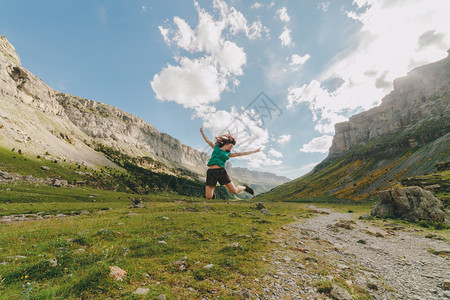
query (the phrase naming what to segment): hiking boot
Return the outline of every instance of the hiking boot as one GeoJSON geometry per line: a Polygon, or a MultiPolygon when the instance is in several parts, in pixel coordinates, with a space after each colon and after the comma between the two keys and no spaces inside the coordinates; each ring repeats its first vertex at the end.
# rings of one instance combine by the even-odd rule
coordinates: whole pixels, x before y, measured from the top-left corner
{"type": "Polygon", "coordinates": [[[246,184],[242,185],[246,188],[245,189],[244,191],[252,195],[254,195],[254,190],[246,184]]]}
{"type": "Polygon", "coordinates": [[[216,199],[216,194],[214,192],[211,199],[216,199]]]}

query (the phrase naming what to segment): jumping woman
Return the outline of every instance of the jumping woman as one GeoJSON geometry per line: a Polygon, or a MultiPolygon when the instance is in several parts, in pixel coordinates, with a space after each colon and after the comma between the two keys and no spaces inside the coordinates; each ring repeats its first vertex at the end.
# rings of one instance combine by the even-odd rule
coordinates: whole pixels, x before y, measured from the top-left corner
{"type": "Polygon", "coordinates": [[[208,139],[204,133],[203,127],[199,130],[206,142],[214,149],[208,164],[208,168],[206,180],[206,186],[205,195],[207,199],[214,199],[215,197],[214,191],[217,183],[224,185],[229,189],[231,193],[236,194],[245,191],[253,195],[254,193],[253,189],[245,184],[242,186],[236,186],[232,183],[230,178],[225,169],[225,163],[229,158],[234,157],[248,155],[255,153],[260,152],[261,148],[253,151],[237,153],[229,153],[236,143],[236,140],[230,133],[215,137],[215,144],[208,139]]]}

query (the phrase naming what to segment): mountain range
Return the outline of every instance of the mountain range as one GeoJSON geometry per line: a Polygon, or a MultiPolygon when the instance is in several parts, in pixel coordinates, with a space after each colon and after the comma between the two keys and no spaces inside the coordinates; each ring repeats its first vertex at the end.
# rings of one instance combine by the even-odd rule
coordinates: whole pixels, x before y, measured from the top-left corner
{"type": "Polygon", "coordinates": [[[450,178],[449,164],[450,156],[450,49],[449,56],[439,61],[413,69],[406,76],[395,80],[393,91],[384,97],[380,105],[369,110],[353,116],[346,122],[335,124],[335,133],[328,157],[306,175],[279,186],[260,196],[261,200],[302,201],[355,201],[376,199],[378,191],[406,185],[418,185],[431,189],[447,203],[450,198],[449,188],[450,178]]]}
{"type": "MultiPolygon", "coordinates": [[[[130,186],[125,183],[127,188],[143,192],[165,189],[182,193],[182,188],[171,187],[166,182],[188,182],[190,187],[195,186],[195,195],[202,194],[209,155],[182,143],[168,134],[161,132],[140,118],[110,105],[56,91],[22,66],[20,59],[14,48],[5,37],[0,36],[0,148],[13,149],[30,158],[53,160],[64,166],[79,165],[88,170],[115,170],[123,172],[117,180],[124,178],[126,172],[134,173],[128,183],[135,182],[130,186]]],[[[234,168],[228,163],[227,168],[237,183],[247,182],[253,184],[256,192],[261,193],[279,184],[289,181],[289,178],[269,173],[252,171],[242,168],[234,168]]],[[[222,190],[222,196],[231,197],[222,190]]]]}

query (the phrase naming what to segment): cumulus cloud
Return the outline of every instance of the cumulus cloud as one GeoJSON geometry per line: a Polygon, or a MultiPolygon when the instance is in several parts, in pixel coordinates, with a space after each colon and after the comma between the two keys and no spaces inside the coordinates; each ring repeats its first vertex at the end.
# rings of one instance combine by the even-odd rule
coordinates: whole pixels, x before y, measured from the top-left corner
{"type": "Polygon", "coordinates": [[[225,89],[227,84],[225,79],[220,76],[211,57],[193,60],[186,58],[182,58],[179,66],[174,66],[170,65],[154,76],[151,85],[156,94],[156,98],[160,100],[173,100],[187,108],[193,108],[197,106],[219,101],[221,92],[225,89]]]}
{"type": "Polygon", "coordinates": [[[322,2],[318,4],[318,9],[319,9],[325,12],[328,11],[329,7],[331,3],[329,2],[322,2]]]}
{"type": "Polygon", "coordinates": [[[252,154],[250,159],[247,165],[251,168],[259,168],[269,166],[274,166],[281,165],[282,161],[280,160],[272,159],[268,157],[265,153],[261,152],[253,154],[252,154]]]}
{"type": "Polygon", "coordinates": [[[446,51],[445,36],[443,33],[438,33],[434,30],[430,30],[425,32],[418,38],[418,50],[422,50],[424,48],[435,45],[436,46],[441,48],[446,51]]]}
{"type": "Polygon", "coordinates": [[[251,7],[251,9],[258,9],[264,6],[259,2],[255,2],[251,7]]]}
{"type": "Polygon", "coordinates": [[[155,75],[150,83],[158,99],[164,101],[173,101],[188,108],[194,108],[198,106],[216,102],[220,100],[220,95],[223,91],[239,84],[238,76],[243,75],[243,68],[247,61],[247,55],[244,50],[228,38],[241,32],[245,34],[248,39],[260,38],[262,33],[269,30],[258,20],[250,24],[241,12],[230,6],[223,0],[213,0],[213,8],[218,11],[220,17],[216,18],[204,9],[196,1],[194,3],[198,16],[198,24],[194,29],[182,18],[175,16],[173,20],[175,28],[164,26],[158,26],[159,30],[165,41],[169,46],[173,44],[199,58],[175,57],[179,65],[169,65],[161,70],[159,74],[155,75]]]}
{"type": "Polygon", "coordinates": [[[306,63],[310,58],[311,56],[308,54],[301,56],[297,54],[293,54],[291,57],[291,60],[289,64],[290,65],[292,69],[296,69],[300,67],[306,63]]]}
{"type": "Polygon", "coordinates": [[[287,135],[281,135],[277,140],[278,143],[283,144],[290,141],[291,139],[291,135],[289,134],[285,134],[287,135]]]}
{"type": "Polygon", "coordinates": [[[277,10],[277,14],[282,22],[288,23],[290,21],[290,17],[287,12],[287,7],[282,7],[281,9],[277,10]]]}
{"type": "Polygon", "coordinates": [[[288,105],[291,107],[299,103],[306,103],[312,111],[314,119],[317,123],[316,130],[325,134],[334,134],[334,124],[345,120],[352,115],[378,105],[383,97],[392,90],[392,83],[394,79],[405,75],[410,70],[420,64],[430,63],[443,58],[448,54],[444,51],[450,47],[450,26],[448,26],[448,12],[450,4],[447,0],[435,0],[432,5],[426,0],[409,1],[373,0],[354,0],[354,10],[346,12],[348,17],[361,23],[361,30],[355,37],[356,45],[337,55],[327,69],[315,79],[301,86],[290,86],[288,93],[288,105]],[[340,84],[329,90],[325,83],[331,80],[338,80],[340,84]]]}
{"type": "Polygon", "coordinates": [[[329,148],[331,147],[333,137],[328,135],[323,136],[312,139],[308,144],[303,145],[301,149],[299,150],[302,152],[314,152],[327,153],[329,148]]]}
{"type": "Polygon", "coordinates": [[[284,26],[283,31],[279,37],[279,38],[281,41],[282,46],[291,46],[292,44],[291,32],[293,32],[286,26],[284,26]]]}
{"type": "Polygon", "coordinates": [[[169,34],[169,29],[167,28],[162,27],[164,26],[158,26],[158,30],[159,29],[162,36],[163,36],[164,40],[167,44],[170,44],[170,40],[168,36],[169,34]]]}
{"type": "Polygon", "coordinates": [[[274,157],[279,158],[283,157],[283,154],[280,152],[272,148],[271,148],[268,153],[270,156],[274,157]]]}
{"type": "MultiPolygon", "coordinates": [[[[214,137],[229,132],[238,139],[234,151],[239,152],[244,152],[254,150],[260,148],[264,148],[269,141],[269,131],[261,126],[261,121],[255,118],[256,111],[249,111],[242,108],[240,112],[236,107],[232,107],[230,111],[218,110],[213,106],[207,105],[196,108],[195,116],[204,120],[203,127],[208,130],[214,137]]],[[[247,166],[253,168],[259,168],[265,165],[278,165],[283,162],[269,158],[263,151],[249,156],[237,157],[235,159],[247,161],[247,166]]]]}

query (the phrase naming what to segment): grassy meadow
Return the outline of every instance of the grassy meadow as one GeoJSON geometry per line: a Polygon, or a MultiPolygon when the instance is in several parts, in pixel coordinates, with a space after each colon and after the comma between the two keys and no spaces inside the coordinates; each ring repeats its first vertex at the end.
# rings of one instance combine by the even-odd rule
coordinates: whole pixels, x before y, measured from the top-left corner
{"type": "Polygon", "coordinates": [[[259,292],[255,279],[261,278],[266,272],[262,258],[269,248],[273,232],[305,213],[304,205],[296,204],[267,204],[271,215],[266,215],[257,210],[254,203],[244,202],[205,201],[200,198],[185,197],[171,194],[137,195],[83,188],[61,188],[22,184],[0,184],[0,214],[4,216],[37,213],[54,215],[64,213],[66,217],[0,224],[0,299],[85,299],[108,298],[132,299],[142,297],[132,294],[138,287],[151,289],[145,298],[152,299],[163,293],[168,299],[183,298],[194,298],[206,295],[227,298],[244,287],[259,292]],[[109,274],[111,265],[119,267],[127,272],[123,281],[114,281],[109,274]],[[128,208],[132,197],[141,198],[146,208],[128,208]],[[181,266],[173,263],[185,258],[181,266]]]}

